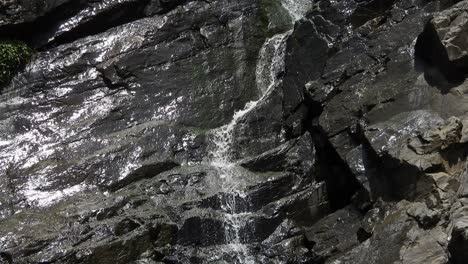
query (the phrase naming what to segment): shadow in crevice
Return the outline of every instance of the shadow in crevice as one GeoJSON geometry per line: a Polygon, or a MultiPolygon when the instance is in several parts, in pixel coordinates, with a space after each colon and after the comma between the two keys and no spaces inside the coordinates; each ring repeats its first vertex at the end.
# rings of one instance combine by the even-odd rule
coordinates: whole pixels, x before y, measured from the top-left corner
{"type": "Polygon", "coordinates": [[[146,17],[145,10],[146,5],[149,3],[149,0],[135,1],[124,2],[100,13],[92,14],[91,11],[85,22],[81,23],[80,25],[65,32],[55,35],[57,31],[63,24],[67,20],[64,20],[57,22],[50,27],[48,34],[45,34],[45,39],[42,35],[37,36],[37,43],[43,45],[43,48],[49,48],[55,46],[73,42],[73,41],[93,35],[99,34],[117,26],[125,24],[146,17]],[[51,43],[47,40],[51,38],[55,39],[51,43]]]}
{"type": "Polygon", "coordinates": [[[189,0],[159,1],[141,0],[121,1],[100,11],[95,10],[97,4],[92,4],[88,1],[82,0],[76,0],[66,2],[49,11],[44,15],[39,17],[32,21],[15,24],[11,24],[0,26],[0,40],[21,40],[40,51],[49,49],[59,45],[70,43],[76,40],[101,33],[118,26],[139,20],[149,16],[166,13],[189,0]],[[81,21],[76,25],[64,30],[71,21],[81,21]]]}
{"type": "Polygon", "coordinates": [[[0,39],[5,40],[20,40],[27,43],[31,46],[37,49],[41,47],[42,43],[38,40],[42,35],[46,35],[50,28],[54,27],[58,21],[62,21],[77,14],[82,9],[86,6],[86,2],[83,0],[66,2],[64,4],[60,5],[34,20],[16,24],[8,24],[0,27],[0,39]]]}
{"type": "Polygon", "coordinates": [[[331,143],[323,130],[319,127],[314,127],[310,129],[316,151],[316,165],[317,181],[325,181],[326,185],[330,208],[332,212],[339,210],[351,204],[353,196],[362,188],[360,184],[346,163],[339,155],[331,143]]]}
{"type": "Polygon", "coordinates": [[[307,115],[303,121],[304,129],[311,134],[316,154],[316,162],[315,166],[316,174],[316,179],[318,182],[323,181],[326,183],[326,188],[329,204],[330,214],[351,204],[353,197],[362,190],[362,187],[351,170],[348,165],[340,156],[331,142],[327,134],[319,124],[318,119],[323,112],[323,107],[322,103],[316,101],[306,94],[305,103],[308,109],[307,115]]]}
{"type": "Polygon", "coordinates": [[[432,23],[428,22],[423,31],[418,37],[415,47],[414,61],[416,71],[425,73],[424,74],[425,79],[429,85],[437,87],[442,94],[447,94],[452,88],[462,84],[468,75],[468,56],[465,56],[459,59],[451,61],[446,50],[439,37],[437,31],[432,23]]]}

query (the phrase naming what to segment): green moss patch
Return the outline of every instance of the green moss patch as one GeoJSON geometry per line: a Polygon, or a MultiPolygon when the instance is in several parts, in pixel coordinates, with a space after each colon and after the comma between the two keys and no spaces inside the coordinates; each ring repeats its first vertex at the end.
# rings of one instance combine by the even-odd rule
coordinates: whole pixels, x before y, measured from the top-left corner
{"type": "Polygon", "coordinates": [[[10,82],[12,77],[32,58],[33,51],[28,45],[22,42],[16,41],[0,41],[0,86],[4,86],[10,82]]]}

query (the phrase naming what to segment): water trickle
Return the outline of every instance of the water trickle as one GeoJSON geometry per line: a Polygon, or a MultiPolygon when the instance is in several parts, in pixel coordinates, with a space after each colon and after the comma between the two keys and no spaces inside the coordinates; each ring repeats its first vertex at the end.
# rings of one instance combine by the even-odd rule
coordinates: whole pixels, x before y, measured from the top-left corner
{"type": "Polygon", "coordinates": [[[215,146],[210,164],[216,168],[222,183],[222,191],[223,195],[221,208],[224,215],[224,224],[225,238],[227,246],[224,252],[234,258],[234,263],[251,264],[256,263],[256,259],[254,255],[250,254],[247,246],[244,241],[248,234],[243,231],[245,226],[249,224],[249,220],[253,214],[249,209],[250,203],[243,187],[245,184],[242,178],[245,174],[245,169],[238,165],[232,156],[232,148],[234,141],[234,131],[240,120],[247,114],[258,106],[269,94],[278,83],[278,74],[284,70],[285,41],[289,33],[290,32],[276,35],[266,41],[260,51],[256,72],[256,81],[260,96],[258,100],[248,102],[243,109],[235,113],[230,123],[215,130],[213,136],[213,142],[215,146]]]}
{"type": "Polygon", "coordinates": [[[295,21],[299,20],[304,17],[305,14],[312,8],[313,2],[309,0],[282,0],[281,3],[283,7],[287,10],[293,20],[295,21]]]}

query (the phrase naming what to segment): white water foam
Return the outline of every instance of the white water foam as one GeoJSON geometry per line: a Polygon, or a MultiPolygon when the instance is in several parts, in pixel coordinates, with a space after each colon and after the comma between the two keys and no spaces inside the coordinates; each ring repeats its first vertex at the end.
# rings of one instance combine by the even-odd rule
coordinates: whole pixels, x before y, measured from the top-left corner
{"type": "Polygon", "coordinates": [[[304,17],[307,12],[308,11],[312,8],[313,2],[314,1],[306,0],[282,0],[281,3],[284,8],[288,11],[292,19],[295,21],[299,20],[304,17]]]}
{"type": "Polygon", "coordinates": [[[235,263],[250,264],[256,263],[256,259],[254,255],[249,254],[247,246],[242,242],[242,229],[247,225],[252,213],[248,212],[248,201],[246,195],[241,186],[242,181],[243,169],[235,163],[232,157],[232,146],[234,142],[234,130],[241,119],[260,104],[269,94],[278,82],[277,76],[284,68],[285,41],[289,33],[278,34],[266,41],[260,51],[256,72],[256,78],[257,86],[261,95],[259,99],[255,101],[248,102],[243,109],[235,113],[230,123],[221,127],[214,131],[213,140],[215,147],[210,165],[214,166],[219,171],[219,177],[223,180],[222,187],[222,193],[224,193],[222,209],[224,214],[225,238],[228,244],[229,252],[224,252],[230,255],[234,255],[235,263]]]}

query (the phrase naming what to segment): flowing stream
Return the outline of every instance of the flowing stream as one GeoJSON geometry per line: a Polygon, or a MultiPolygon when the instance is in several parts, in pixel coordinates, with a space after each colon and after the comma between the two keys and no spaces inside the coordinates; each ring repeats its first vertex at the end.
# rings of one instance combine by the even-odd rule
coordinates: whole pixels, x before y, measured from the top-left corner
{"type": "Polygon", "coordinates": [[[245,105],[244,109],[235,113],[230,123],[215,130],[213,137],[213,142],[215,146],[210,164],[218,170],[219,176],[222,181],[222,191],[223,195],[221,208],[224,215],[225,240],[228,245],[226,253],[235,259],[235,263],[250,264],[256,263],[255,256],[250,255],[244,240],[248,235],[244,228],[252,214],[249,210],[249,202],[242,186],[242,176],[243,168],[236,164],[236,162],[232,157],[232,146],[234,142],[234,131],[240,120],[251,111],[257,107],[269,94],[278,82],[277,76],[284,68],[285,40],[290,32],[276,35],[266,41],[260,51],[257,64],[256,77],[257,86],[260,95],[258,100],[249,102],[245,105]]]}

